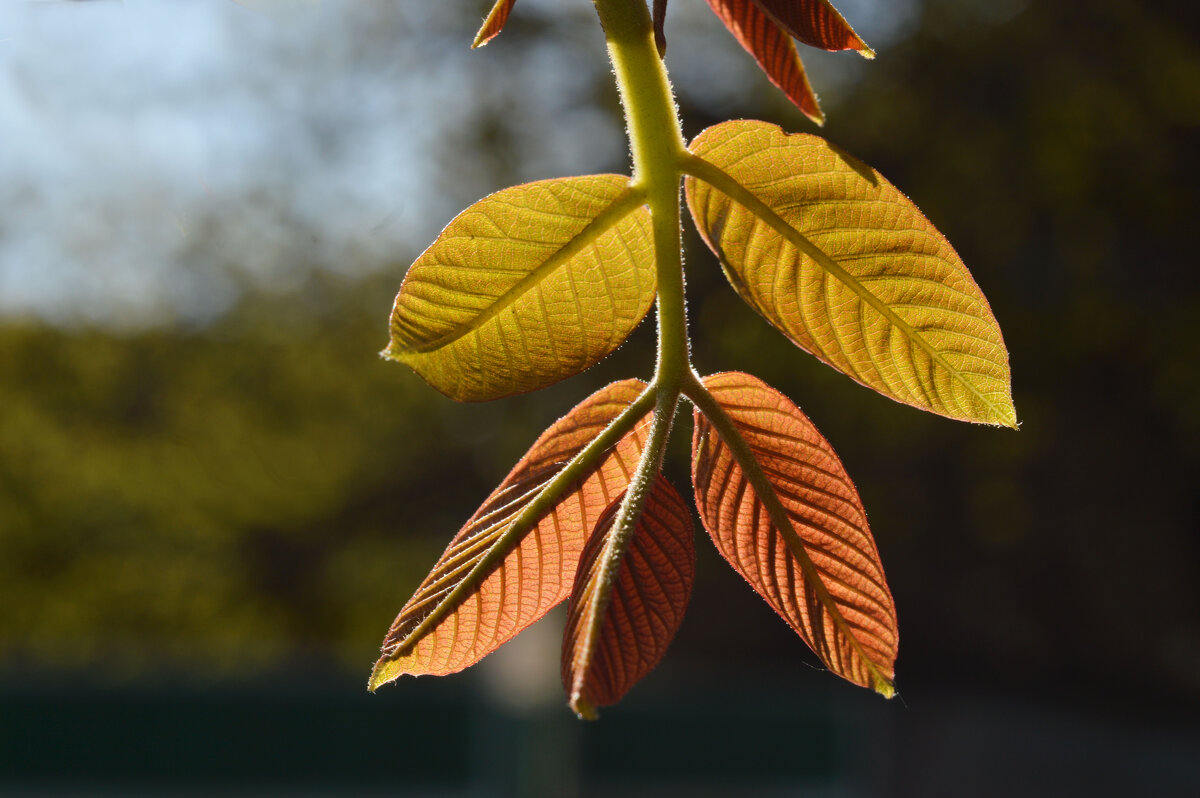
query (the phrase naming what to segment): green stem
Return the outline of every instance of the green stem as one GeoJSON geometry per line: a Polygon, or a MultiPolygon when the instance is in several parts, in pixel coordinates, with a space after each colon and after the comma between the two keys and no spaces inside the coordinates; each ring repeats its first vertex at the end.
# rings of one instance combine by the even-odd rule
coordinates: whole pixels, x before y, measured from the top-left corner
{"type": "MultiPolygon", "coordinates": [[[[655,412],[643,453],[605,541],[599,562],[595,596],[584,624],[585,649],[594,650],[612,595],[612,587],[661,465],[682,385],[692,375],[687,327],[680,228],[681,210],[680,194],[681,166],[687,153],[669,80],[655,40],[653,24],[644,0],[593,0],[605,32],[625,116],[633,162],[632,186],[645,192],[652,218],[657,280],[657,310],[659,329],[656,366],[652,386],[656,396],[655,412]]],[[[571,695],[571,705],[581,717],[595,717],[595,710],[579,695],[571,695]]]]}
{"type": "Polygon", "coordinates": [[[677,385],[690,370],[680,233],[680,166],[687,152],[668,76],[655,44],[652,20],[644,0],[593,0],[604,29],[626,119],[633,164],[633,184],[645,191],[653,222],[658,290],[657,302],[659,330],[655,383],[667,387],[677,385]]]}

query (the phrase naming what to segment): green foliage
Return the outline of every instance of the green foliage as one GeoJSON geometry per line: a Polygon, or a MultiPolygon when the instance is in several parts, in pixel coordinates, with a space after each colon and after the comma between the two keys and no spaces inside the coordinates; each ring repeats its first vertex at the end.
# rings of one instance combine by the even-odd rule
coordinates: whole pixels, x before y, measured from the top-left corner
{"type": "MultiPolygon", "coordinates": [[[[0,331],[0,604],[20,610],[0,614],[0,647],[9,663],[102,678],[147,677],[167,671],[210,675],[254,672],[300,653],[320,661],[356,664],[379,616],[369,608],[390,601],[395,579],[417,579],[417,564],[437,553],[429,537],[390,534],[402,521],[436,527],[444,519],[419,508],[421,498],[453,501],[443,485],[469,475],[470,453],[437,408],[425,408],[420,385],[397,385],[385,363],[370,355],[378,333],[370,309],[382,286],[370,283],[351,289],[334,281],[317,281],[308,288],[326,312],[294,295],[283,301],[250,295],[231,316],[202,331],[147,331],[122,335],[98,329],[67,330],[8,322],[0,331]],[[432,464],[409,457],[410,448],[436,448],[459,456],[456,463],[432,464]]],[[[483,423],[504,424],[508,414],[488,413],[483,423]]]]}
{"type": "MultiPolygon", "coordinates": [[[[657,297],[659,325],[658,359],[650,384],[615,383],[582,403],[548,431],[460,531],[390,629],[369,683],[372,690],[405,674],[447,674],[470,666],[568,597],[572,604],[563,645],[563,680],[571,706],[582,718],[617,700],[664,655],[691,592],[690,526],[660,469],[679,400],[695,405],[693,480],[701,521],[724,556],[836,674],[891,698],[898,641],[895,606],[856,490],[833,450],[800,409],[758,379],[737,372],[700,379],[691,364],[680,249],[680,180],[687,176],[689,209],[739,295],[796,343],[885,396],[954,418],[1015,426],[1006,349],[987,301],[950,245],[907,199],[878,173],[813,136],[790,136],[762,122],[715,125],[686,148],[662,60],[665,4],[657,3],[653,21],[642,0],[596,0],[626,114],[634,167],[632,178],[601,176],[547,181],[500,191],[462,213],[412,267],[395,302],[388,351],[452,399],[481,400],[542,387],[584,369],[617,347],[657,297]]],[[[717,14],[803,112],[823,119],[790,37],[831,50],[870,51],[826,0],[789,5],[767,0],[710,0],[717,14]]],[[[477,45],[498,35],[514,4],[500,0],[477,37],[477,45]]]]}

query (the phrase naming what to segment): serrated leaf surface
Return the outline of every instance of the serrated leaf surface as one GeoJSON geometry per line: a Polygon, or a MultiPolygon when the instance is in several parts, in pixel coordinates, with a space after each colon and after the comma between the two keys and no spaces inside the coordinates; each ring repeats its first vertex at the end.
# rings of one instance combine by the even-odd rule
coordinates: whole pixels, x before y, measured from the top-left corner
{"type": "Polygon", "coordinates": [[[410,366],[437,390],[458,401],[484,401],[541,388],[582,371],[613,351],[642,320],[654,300],[656,281],[649,213],[625,176],[597,175],[535,182],[502,190],[476,203],[456,217],[411,267],[396,298],[390,322],[391,342],[383,354],[410,366]]]}
{"type": "Polygon", "coordinates": [[[952,418],[1016,427],[1007,350],[990,305],[955,250],[908,198],[874,170],[816,136],[784,133],[779,127],[755,120],[721,123],[701,133],[690,150],[725,173],[766,207],[766,213],[753,209],[695,177],[686,178],[687,205],[705,241],[717,255],[733,287],[760,314],[802,348],[856,380],[893,399],[952,418]]]}
{"type": "Polygon", "coordinates": [[[585,547],[575,579],[564,637],[562,676],[571,707],[583,717],[594,717],[594,707],[613,705],[660,662],[683,619],[695,576],[695,550],[691,511],[673,486],[659,473],[654,481],[614,579],[605,606],[599,608],[606,538],[622,501],[618,498],[608,508],[585,547]]]}
{"type": "Polygon", "coordinates": [[[752,466],[766,478],[760,486],[735,451],[737,445],[724,439],[700,410],[694,413],[693,474],[696,501],[702,522],[723,556],[836,674],[888,696],[892,695],[898,636],[895,607],[858,493],[831,446],[802,412],[785,396],[750,375],[733,372],[708,376],[703,382],[747,446],[752,466]]]}
{"type": "Polygon", "coordinates": [[[372,690],[403,675],[443,675],[463,670],[499,647],[567,597],[587,535],[613,500],[625,492],[645,443],[645,418],[624,435],[593,470],[546,509],[527,532],[507,545],[503,540],[519,516],[547,483],[641,394],[646,385],[635,379],[612,384],[586,399],[546,431],[458,533],[391,626],[369,684],[372,690]],[[474,569],[486,557],[496,561],[488,572],[472,576],[474,569]]]}

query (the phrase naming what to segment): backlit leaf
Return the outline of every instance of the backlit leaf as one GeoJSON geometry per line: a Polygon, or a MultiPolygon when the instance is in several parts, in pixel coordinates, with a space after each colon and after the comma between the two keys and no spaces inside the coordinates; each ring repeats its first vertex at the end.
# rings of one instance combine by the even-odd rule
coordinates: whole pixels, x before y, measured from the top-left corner
{"type": "Polygon", "coordinates": [[[696,409],[693,448],[693,472],[696,500],[701,519],[723,556],[789,624],[832,671],[857,684],[870,687],[890,698],[892,694],[898,635],[894,605],[857,491],[829,444],[796,405],[758,379],[740,372],[708,376],[703,382],[740,437],[726,441],[709,418],[696,409]]]}
{"type": "Polygon", "coordinates": [[[567,597],[585,540],[607,506],[625,491],[645,443],[645,418],[617,442],[592,471],[535,512],[519,527],[524,512],[569,461],[637,400],[646,385],[635,379],[609,385],[591,396],[543,433],[519,463],[459,532],[392,625],[383,643],[383,653],[368,682],[371,690],[404,674],[442,675],[463,670],[503,644],[567,597]]]}
{"type": "Polygon", "coordinates": [[[768,77],[802,111],[817,124],[823,124],[824,118],[816,95],[809,82],[795,45],[788,34],[752,0],[707,0],[708,4],[745,49],[754,57],[768,77]]]}
{"type": "Polygon", "coordinates": [[[867,57],[874,57],[874,53],[857,34],[828,0],[756,0],[763,10],[789,34],[805,44],[828,51],[855,50],[867,57]]]}
{"type": "Polygon", "coordinates": [[[540,388],[584,370],[614,350],[644,317],[655,297],[655,269],[650,218],[641,195],[629,187],[627,178],[612,174],[547,180],[506,189],[481,200],[457,216],[409,269],[396,299],[391,319],[391,342],[384,354],[408,365],[440,392],[459,401],[482,401],[540,388]]]}
{"type": "Polygon", "coordinates": [[[690,510],[666,478],[658,474],[613,579],[606,580],[606,536],[611,529],[621,502],[619,497],[606,510],[584,550],[575,579],[564,638],[562,675],[571,708],[582,717],[595,718],[595,707],[616,704],[631,687],[658,664],[681,623],[691,593],[695,572],[695,552],[690,510]],[[608,580],[612,590],[602,597],[599,586],[608,580]]]}
{"type": "Polygon", "coordinates": [[[796,344],[860,382],[896,400],[953,418],[1016,427],[1007,351],[988,302],[953,248],[911,201],[874,170],[813,135],[787,135],[776,126],[756,121],[735,121],[710,127],[691,144],[692,152],[709,163],[690,169],[705,179],[686,179],[687,202],[697,226],[740,296],[796,344]],[[714,165],[720,171],[701,175],[714,165]]]}
{"type": "Polygon", "coordinates": [[[515,0],[497,0],[491,11],[478,32],[472,46],[474,48],[484,46],[493,38],[501,32],[515,4],[515,0]]]}
{"type": "Polygon", "coordinates": [[[661,58],[665,56],[666,47],[665,28],[665,18],[666,14],[667,0],[654,0],[652,11],[652,22],[655,42],[658,53],[661,58]]]}

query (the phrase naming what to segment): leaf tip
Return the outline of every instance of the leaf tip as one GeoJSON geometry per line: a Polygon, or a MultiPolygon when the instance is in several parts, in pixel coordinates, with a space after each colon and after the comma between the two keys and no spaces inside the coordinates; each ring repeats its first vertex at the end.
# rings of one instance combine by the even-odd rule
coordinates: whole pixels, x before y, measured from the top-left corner
{"type": "Polygon", "coordinates": [[[401,674],[394,660],[385,655],[376,662],[373,668],[369,678],[367,687],[368,691],[374,693],[380,687],[393,681],[398,678],[401,674]]]}
{"type": "Polygon", "coordinates": [[[1010,397],[1007,402],[998,408],[998,418],[996,422],[999,426],[1003,426],[1013,430],[1019,430],[1022,423],[1018,420],[1015,406],[1010,397]]]}
{"type": "MultiPolygon", "coordinates": [[[[793,104],[812,122],[819,127],[824,127],[826,121],[826,117],[815,92],[810,92],[806,102],[801,103],[793,99],[793,104]]],[[[782,128],[777,127],[782,133],[782,128]]]]}
{"type": "Polygon", "coordinates": [[[573,711],[580,720],[598,720],[599,714],[596,707],[579,692],[574,692],[571,696],[568,703],[569,708],[573,711]]]}
{"type": "Polygon", "coordinates": [[[655,44],[660,60],[665,58],[666,47],[665,28],[665,19],[667,0],[654,0],[653,7],[653,28],[655,44]]]}
{"type": "Polygon", "coordinates": [[[1005,425],[1014,430],[1019,430],[1022,422],[1018,419],[1015,406],[1010,397],[1008,411],[1005,421],[1005,425]]]}
{"type": "Polygon", "coordinates": [[[388,360],[406,365],[412,368],[412,351],[404,348],[393,340],[389,345],[379,352],[379,356],[383,359],[388,360]]]}
{"type": "Polygon", "coordinates": [[[860,46],[855,49],[859,55],[868,60],[874,60],[876,57],[876,52],[864,42],[863,43],[860,38],[860,46]]]}
{"type": "Polygon", "coordinates": [[[486,18],[471,45],[471,49],[476,49],[485,45],[501,32],[514,5],[516,0],[498,0],[495,4],[486,18]]]}
{"type": "Polygon", "coordinates": [[[881,674],[875,673],[872,677],[872,689],[886,699],[892,699],[896,694],[894,682],[881,674]]]}
{"type": "Polygon", "coordinates": [[[387,345],[379,352],[379,356],[382,358],[403,362],[403,357],[405,353],[405,346],[398,340],[396,335],[392,334],[389,338],[387,345]]]}

